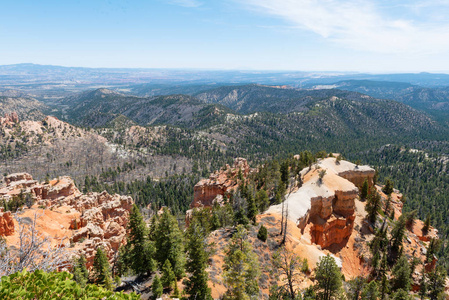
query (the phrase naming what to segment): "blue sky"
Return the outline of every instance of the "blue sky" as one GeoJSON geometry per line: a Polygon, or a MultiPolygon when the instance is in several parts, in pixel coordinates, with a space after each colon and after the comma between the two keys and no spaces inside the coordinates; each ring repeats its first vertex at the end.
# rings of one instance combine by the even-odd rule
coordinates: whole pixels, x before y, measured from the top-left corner
{"type": "Polygon", "coordinates": [[[449,0],[424,1],[418,0],[373,1],[363,0],[135,0],[2,0],[0,4],[0,64],[10,64],[27,62],[68,66],[227,69],[388,72],[420,71],[449,72],[449,0]]]}

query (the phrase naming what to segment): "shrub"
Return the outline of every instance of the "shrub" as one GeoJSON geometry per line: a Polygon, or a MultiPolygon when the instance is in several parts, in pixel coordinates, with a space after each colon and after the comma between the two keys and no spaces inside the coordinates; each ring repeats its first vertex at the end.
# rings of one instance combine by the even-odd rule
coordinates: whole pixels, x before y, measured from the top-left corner
{"type": "Polygon", "coordinates": [[[127,299],[131,300],[136,299],[140,299],[140,296],[134,293],[128,294],[121,293],[116,293],[104,289],[98,286],[89,284],[83,288],[71,278],[74,276],[66,272],[51,272],[47,273],[41,270],[37,270],[32,273],[25,271],[15,273],[11,275],[2,277],[0,284],[0,299],[8,300],[11,299],[39,299],[43,300],[58,299],[64,300],[75,299],[127,299]]]}
{"type": "Polygon", "coordinates": [[[258,239],[264,242],[267,240],[268,232],[266,227],[262,225],[261,226],[259,230],[257,235],[258,239]]]}

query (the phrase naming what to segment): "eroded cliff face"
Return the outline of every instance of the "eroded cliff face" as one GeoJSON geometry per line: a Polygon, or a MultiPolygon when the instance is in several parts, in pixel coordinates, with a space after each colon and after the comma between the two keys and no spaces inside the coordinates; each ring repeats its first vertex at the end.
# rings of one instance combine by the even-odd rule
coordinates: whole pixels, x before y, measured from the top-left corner
{"type": "Polygon", "coordinates": [[[250,172],[252,171],[248,164],[247,160],[243,158],[236,158],[232,167],[227,165],[222,169],[211,174],[209,178],[199,181],[194,187],[194,199],[190,206],[191,208],[206,207],[212,207],[215,200],[223,199],[216,196],[225,196],[225,194],[234,192],[238,187],[238,175],[241,170],[243,177],[247,177],[250,172]]]}
{"type": "MultiPolygon", "coordinates": [[[[38,215],[37,224],[44,235],[56,240],[66,238],[67,246],[74,253],[80,253],[86,255],[88,268],[92,265],[97,247],[102,247],[111,259],[122,244],[126,242],[126,229],[133,202],[132,198],[127,196],[111,195],[106,192],[82,194],[75,185],[70,176],[52,180],[48,183],[39,183],[26,173],[17,173],[5,177],[5,186],[0,189],[0,201],[9,201],[15,196],[20,195],[32,199],[34,204],[30,207],[24,206],[18,217],[33,218],[36,213],[38,215]]],[[[0,213],[0,235],[8,236],[7,243],[13,245],[18,241],[17,233],[14,232],[14,225],[18,224],[10,212],[0,213]]]]}
{"type": "Polygon", "coordinates": [[[14,232],[14,223],[12,214],[8,211],[9,212],[0,212],[0,236],[4,237],[12,235],[14,232]]]}
{"type": "MultiPolygon", "coordinates": [[[[310,233],[312,243],[319,245],[323,248],[327,248],[335,244],[339,244],[349,237],[353,231],[355,215],[355,200],[357,199],[359,191],[357,185],[367,180],[372,186],[375,170],[367,166],[358,166],[346,161],[338,161],[334,158],[326,158],[321,160],[315,165],[310,168],[306,168],[301,171],[302,185],[297,191],[289,195],[285,202],[289,210],[289,219],[295,222],[302,231],[306,231],[310,233]]],[[[274,213],[281,214],[282,209],[282,205],[270,206],[268,213],[274,213]]]]}
{"type": "Polygon", "coordinates": [[[325,248],[345,242],[351,236],[354,227],[355,213],[355,202],[358,196],[359,190],[356,186],[361,186],[366,179],[369,185],[373,185],[373,179],[375,170],[366,166],[358,166],[346,161],[342,161],[338,162],[335,158],[327,158],[320,161],[316,167],[316,170],[309,175],[304,173],[305,180],[313,181],[318,180],[319,184],[323,187],[315,190],[319,193],[324,191],[323,195],[316,198],[322,198],[321,204],[313,198],[311,200],[311,207],[308,218],[312,242],[325,248]],[[324,170],[327,172],[322,179],[316,179],[316,173],[324,170]],[[322,196],[331,193],[329,197],[322,196]]]}

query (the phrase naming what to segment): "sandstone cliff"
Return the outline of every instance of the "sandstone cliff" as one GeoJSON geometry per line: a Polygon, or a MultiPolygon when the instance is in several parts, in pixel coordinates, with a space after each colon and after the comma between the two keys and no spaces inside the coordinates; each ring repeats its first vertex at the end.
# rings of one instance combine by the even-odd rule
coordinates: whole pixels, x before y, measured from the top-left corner
{"type": "MultiPolygon", "coordinates": [[[[315,165],[310,168],[306,168],[300,172],[302,178],[303,184],[298,190],[288,195],[284,203],[289,210],[289,215],[290,220],[296,223],[303,231],[307,228],[310,232],[312,242],[319,245],[323,248],[331,247],[331,245],[341,243],[351,235],[353,229],[355,216],[355,201],[358,196],[358,190],[357,185],[362,185],[366,178],[372,186],[375,170],[367,166],[358,166],[346,161],[342,161],[338,162],[335,158],[327,158],[321,160],[315,165]],[[320,173],[325,172],[323,177],[320,179],[320,173]]],[[[270,207],[267,213],[281,213],[282,205],[276,205],[270,207]]]]}
{"type": "Polygon", "coordinates": [[[239,179],[237,178],[240,171],[245,178],[252,170],[249,166],[247,160],[243,158],[236,158],[232,167],[227,164],[222,170],[214,172],[209,178],[201,180],[194,187],[194,199],[190,206],[191,208],[204,207],[212,207],[214,200],[218,200],[216,196],[225,196],[225,194],[234,192],[238,187],[239,179]]]}
{"type": "MultiPolygon", "coordinates": [[[[67,247],[74,253],[81,253],[87,256],[88,266],[92,265],[95,252],[97,247],[103,247],[110,259],[125,241],[129,213],[134,201],[128,196],[110,195],[106,192],[82,194],[77,188],[70,177],[63,177],[51,180],[48,184],[36,182],[28,173],[16,173],[5,177],[5,186],[0,189],[0,201],[9,201],[13,196],[21,194],[30,197],[34,203],[31,207],[21,209],[16,217],[31,218],[37,213],[39,217],[37,223],[42,234],[55,240],[63,238],[67,239],[67,247]]],[[[10,212],[0,213],[0,235],[6,236],[8,244],[15,245],[18,241],[18,237],[13,228],[18,223],[10,212]]]]}

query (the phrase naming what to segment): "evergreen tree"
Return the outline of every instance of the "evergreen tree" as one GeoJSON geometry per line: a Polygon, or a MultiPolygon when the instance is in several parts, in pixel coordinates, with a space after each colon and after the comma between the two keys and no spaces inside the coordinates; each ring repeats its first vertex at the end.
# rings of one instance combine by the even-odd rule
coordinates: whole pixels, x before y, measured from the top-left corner
{"type": "Polygon", "coordinates": [[[383,192],[388,195],[391,195],[394,189],[394,182],[389,178],[387,178],[384,186],[382,189],[383,192]]]}
{"type": "Polygon", "coordinates": [[[86,286],[87,283],[89,278],[89,273],[86,267],[86,263],[87,261],[84,255],[80,255],[79,257],[75,259],[72,269],[73,279],[75,281],[82,287],[86,286]]]}
{"type": "Polygon", "coordinates": [[[359,300],[359,298],[364,288],[366,282],[365,278],[359,276],[348,282],[349,284],[347,296],[349,300],[359,300]]]}
{"type": "Polygon", "coordinates": [[[262,189],[256,192],[256,203],[258,207],[260,212],[264,212],[269,206],[270,202],[269,203],[269,198],[267,193],[266,190],[262,189]]]}
{"type": "Polygon", "coordinates": [[[156,239],[156,234],[158,226],[159,218],[157,213],[154,213],[151,218],[150,222],[149,231],[148,236],[149,234],[149,239],[154,242],[156,239]]]}
{"type": "Polygon", "coordinates": [[[176,286],[176,278],[174,273],[172,269],[170,261],[167,259],[164,264],[162,268],[162,273],[161,280],[160,278],[163,287],[166,288],[172,288],[175,283],[176,286]]]}
{"type": "Polygon", "coordinates": [[[366,285],[361,294],[361,299],[368,300],[377,300],[379,296],[378,287],[376,281],[373,280],[373,281],[366,285]]]}
{"type": "Polygon", "coordinates": [[[440,299],[440,297],[444,292],[445,287],[446,273],[443,267],[441,266],[437,266],[433,271],[428,274],[429,278],[428,283],[428,295],[431,300],[435,300],[440,299]]]}
{"type": "Polygon", "coordinates": [[[318,281],[316,286],[318,293],[319,299],[326,300],[330,300],[334,298],[340,289],[342,285],[342,275],[339,268],[336,263],[334,258],[329,255],[322,257],[317,265],[315,279],[318,281]]]}
{"type": "Polygon", "coordinates": [[[129,233],[127,243],[124,248],[124,261],[135,274],[140,275],[153,272],[155,269],[155,262],[153,258],[155,253],[154,243],[149,240],[148,229],[138,207],[134,203],[130,214],[128,226],[129,233]]]}
{"type": "Polygon", "coordinates": [[[284,161],[281,165],[280,169],[281,175],[281,179],[282,183],[286,186],[288,185],[289,173],[289,166],[288,161],[284,161]]]}
{"type": "Polygon", "coordinates": [[[264,242],[267,240],[268,232],[266,227],[262,224],[258,232],[258,236],[257,234],[258,239],[264,242]]]}
{"type": "Polygon", "coordinates": [[[258,211],[254,198],[251,191],[249,191],[247,197],[248,212],[247,215],[248,219],[250,220],[254,223],[256,222],[256,218],[258,211]]]}
{"type": "Polygon", "coordinates": [[[180,279],[184,275],[185,259],[183,235],[178,225],[176,218],[172,215],[168,209],[164,209],[159,221],[155,235],[156,253],[156,259],[161,267],[167,259],[170,261],[174,272],[177,279],[180,279]]]}
{"type": "Polygon", "coordinates": [[[92,273],[92,280],[94,283],[104,287],[106,289],[112,289],[112,282],[111,278],[110,267],[107,256],[100,246],[99,248],[98,246],[96,254],[94,258],[92,273]]]}
{"type": "Polygon", "coordinates": [[[395,300],[412,300],[412,298],[407,291],[400,289],[399,289],[392,295],[392,299],[395,300]]]}
{"type": "Polygon", "coordinates": [[[430,214],[427,214],[427,216],[423,225],[422,232],[426,235],[428,232],[430,228],[431,223],[431,219],[430,214]]]}
{"type": "Polygon", "coordinates": [[[404,255],[399,258],[399,259],[395,265],[392,270],[392,277],[393,275],[392,284],[392,290],[395,291],[401,289],[408,292],[410,290],[411,284],[411,272],[409,263],[406,257],[404,255]]]}
{"type": "Polygon", "coordinates": [[[188,296],[187,299],[192,300],[211,300],[211,290],[208,286],[208,274],[206,271],[209,255],[205,238],[205,231],[195,219],[193,219],[187,231],[188,240],[187,241],[187,256],[186,271],[190,274],[185,283],[185,291],[188,296]]]}
{"type": "Polygon", "coordinates": [[[365,200],[367,198],[369,190],[369,186],[368,181],[369,180],[365,179],[361,188],[360,194],[360,198],[363,200],[365,200]]]}
{"type": "Polygon", "coordinates": [[[398,252],[399,248],[402,244],[403,239],[405,235],[405,219],[402,215],[395,223],[395,224],[391,232],[391,236],[390,241],[391,245],[391,249],[396,253],[398,252]]]}
{"type": "Polygon", "coordinates": [[[163,287],[161,283],[161,281],[158,275],[155,275],[155,276],[152,283],[151,289],[153,296],[154,299],[158,298],[162,295],[163,291],[163,287]]]}
{"type": "Polygon", "coordinates": [[[376,219],[377,215],[378,212],[381,207],[381,198],[379,194],[374,188],[367,199],[367,205],[366,203],[365,210],[366,210],[368,214],[368,218],[371,223],[374,223],[376,219]]]}
{"type": "Polygon", "coordinates": [[[224,280],[228,289],[225,295],[225,299],[230,300],[247,300],[253,297],[257,297],[259,291],[258,282],[259,270],[257,257],[252,250],[251,244],[247,241],[247,230],[241,225],[236,228],[236,232],[229,243],[226,254],[224,268],[224,280]]]}

